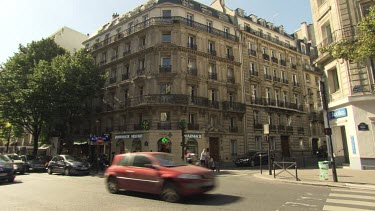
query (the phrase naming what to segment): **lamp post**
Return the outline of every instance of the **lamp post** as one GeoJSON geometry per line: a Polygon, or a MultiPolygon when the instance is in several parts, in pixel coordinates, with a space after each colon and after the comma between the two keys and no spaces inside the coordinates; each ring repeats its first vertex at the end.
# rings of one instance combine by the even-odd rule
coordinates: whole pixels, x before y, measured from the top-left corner
{"type": "Polygon", "coordinates": [[[266,140],[268,144],[268,165],[269,175],[272,175],[271,164],[270,153],[271,145],[270,147],[269,132],[269,124],[264,124],[264,133],[266,140]]]}
{"type": "MultiPolygon", "coordinates": [[[[96,162],[96,173],[100,172],[99,171],[99,160],[98,155],[99,151],[98,146],[98,140],[96,140],[96,145],[95,149],[96,153],[95,152],[96,156],[95,155],[96,159],[95,157],[96,161],[95,159],[96,162]]],[[[96,137],[100,137],[98,136],[99,132],[99,127],[100,121],[98,120],[96,120],[96,137]]]]}
{"type": "Polygon", "coordinates": [[[181,159],[184,160],[185,160],[185,136],[186,124],[187,126],[186,120],[181,120],[179,125],[182,133],[182,137],[181,148],[182,146],[181,159]]]}

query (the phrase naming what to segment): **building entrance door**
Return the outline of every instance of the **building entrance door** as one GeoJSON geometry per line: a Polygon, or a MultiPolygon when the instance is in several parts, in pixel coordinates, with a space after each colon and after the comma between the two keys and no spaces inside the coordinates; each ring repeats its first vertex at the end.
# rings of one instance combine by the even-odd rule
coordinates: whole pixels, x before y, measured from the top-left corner
{"type": "Polygon", "coordinates": [[[318,143],[319,139],[315,138],[313,138],[312,141],[312,151],[314,155],[317,153],[318,149],[318,143]]]}
{"type": "Polygon", "coordinates": [[[220,149],[219,142],[219,138],[214,138],[210,137],[209,140],[209,153],[210,157],[212,157],[213,158],[215,162],[220,161],[220,156],[219,147],[220,149]]]}
{"type": "Polygon", "coordinates": [[[343,127],[340,127],[342,140],[343,147],[344,157],[345,163],[350,164],[349,154],[348,151],[348,147],[346,135],[346,131],[345,126],[341,126],[343,127]]]}
{"type": "Polygon", "coordinates": [[[289,144],[289,136],[281,136],[281,143],[282,153],[282,157],[290,157],[289,144]]]}

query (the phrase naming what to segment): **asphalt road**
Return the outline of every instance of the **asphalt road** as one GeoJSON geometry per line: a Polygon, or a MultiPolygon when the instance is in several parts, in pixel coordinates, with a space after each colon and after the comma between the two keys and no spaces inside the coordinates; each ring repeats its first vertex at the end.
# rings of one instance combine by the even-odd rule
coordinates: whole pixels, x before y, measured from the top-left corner
{"type": "Polygon", "coordinates": [[[180,203],[174,204],[161,201],[158,196],[147,194],[128,192],[116,195],[108,193],[104,184],[104,179],[97,176],[75,176],[49,175],[45,173],[32,173],[28,175],[20,175],[16,177],[16,182],[12,184],[4,183],[0,183],[0,210],[91,210],[154,210],[229,210],[322,210],[331,191],[331,188],[279,183],[257,179],[252,174],[258,172],[253,170],[242,170],[244,171],[228,172],[222,171],[217,178],[218,185],[216,189],[204,195],[186,198],[180,203]]]}

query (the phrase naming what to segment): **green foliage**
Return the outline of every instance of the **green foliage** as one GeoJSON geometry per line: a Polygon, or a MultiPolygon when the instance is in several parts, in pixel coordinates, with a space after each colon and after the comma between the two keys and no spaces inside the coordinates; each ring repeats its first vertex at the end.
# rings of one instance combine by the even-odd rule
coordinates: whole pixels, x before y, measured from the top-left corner
{"type": "Polygon", "coordinates": [[[89,103],[96,93],[104,84],[104,77],[95,65],[93,58],[82,50],[77,52],[72,56],[59,46],[51,39],[43,39],[39,41],[34,41],[26,46],[20,45],[19,52],[9,59],[0,70],[0,112],[2,116],[14,125],[20,125],[34,136],[34,153],[37,152],[39,137],[43,130],[50,130],[58,125],[64,125],[74,120],[83,116],[87,113],[89,103]]]}
{"type": "Polygon", "coordinates": [[[335,58],[339,59],[343,59],[356,62],[361,62],[370,57],[370,58],[375,56],[375,8],[370,8],[369,14],[359,23],[357,27],[357,31],[356,35],[353,40],[349,40],[345,39],[338,42],[325,47],[319,50],[323,53],[328,52],[335,58]]]}

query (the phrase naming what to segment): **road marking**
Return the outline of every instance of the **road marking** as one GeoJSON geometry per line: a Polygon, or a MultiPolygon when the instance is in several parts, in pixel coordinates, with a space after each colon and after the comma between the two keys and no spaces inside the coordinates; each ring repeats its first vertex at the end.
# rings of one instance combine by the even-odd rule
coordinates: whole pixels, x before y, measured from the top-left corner
{"type": "Polygon", "coordinates": [[[373,208],[375,207],[375,203],[373,202],[358,201],[352,200],[348,200],[334,199],[330,199],[328,198],[326,202],[329,203],[344,204],[351,205],[368,206],[373,208]]]}
{"type": "Polygon", "coordinates": [[[333,193],[332,192],[331,194],[330,192],[329,197],[339,197],[355,199],[365,199],[374,200],[375,202],[375,196],[358,195],[350,194],[333,193]]]}
{"type": "Polygon", "coordinates": [[[340,206],[333,206],[325,205],[323,209],[325,211],[368,211],[368,209],[364,209],[352,208],[340,206]]]}
{"type": "Polygon", "coordinates": [[[368,193],[366,194],[371,194],[375,195],[374,191],[362,190],[345,189],[332,189],[333,192],[342,192],[357,193],[365,194],[368,193]]]}
{"type": "Polygon", "coordinates": [[[298,205],[308,207],[316,207],[316,205],[305,204],[303,203],[291,202],[287,202],[284,204],[288,205],[289,205],[289,204],[293,206],[294,205],[298,205]]]}

